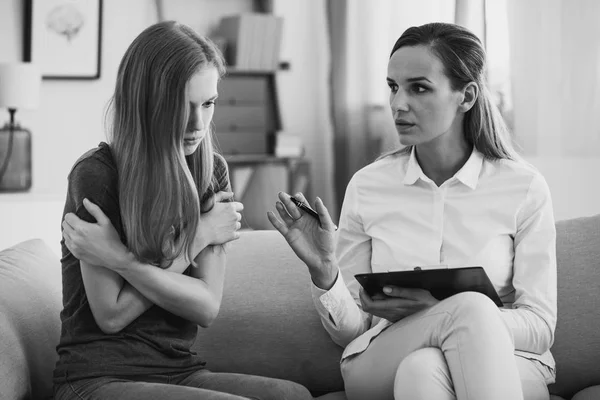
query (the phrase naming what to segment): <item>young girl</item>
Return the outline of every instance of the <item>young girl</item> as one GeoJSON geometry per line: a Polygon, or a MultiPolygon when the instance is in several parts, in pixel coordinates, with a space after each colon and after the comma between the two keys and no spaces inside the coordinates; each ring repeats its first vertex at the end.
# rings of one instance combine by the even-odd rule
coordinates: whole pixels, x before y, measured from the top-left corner
{"type": "Polygon", "coordinates": [[[555,229],[550,195],[545,179],[514,152],[506,129],[485,87],[485,52],[478,38],[468,30],[453,24],[434,23],[408,29],[395,43],[388,64],[389,101],[403,150],[385,156],[357,172],[347,186],[337,234],[328,212],[319,198],[315,204],[320,222],[298,209],[286,193],[280,193],[277,208],[279,217],[269,212],[269,219],[308,267],[313,281],[313,299],[324,326],[336,343],[345,347],[341,367],[348,399],[473,400],[525,400],[549,399],[547,384],[554,381],[554,362],[549,350],[553,341],[557,315],[555,229]],[[394,287],[384,288],[385,295],[369,297],[354,278],[354,274],[444,265],[448,267],[483,266],[505,305],[499,309],[486,295],[467,291],[440,301],[425,290],[394,287]]]}
{"type": "Polygon", "coordinates": [[[222,56],[214,45],[188,27],[174,22],[164,22],[149,27],[136,38],[127,50],[120,65],[110,115],[109,141],[86,153],[76,162],[70,174],[63,226],[62,259],[63,286],[62,335],[57,349],[59,357],[54,373],[55,399],[312,399],[307,389],[293,382],[248,375],[213,373],[204,368],[203,356],[190,350],[199,326],[208,327],[218,314],[222,295],[226,258],[223,245],[237,238],[243,205],[232,200],[226,164],[223,158],[213,152],[210,129],[219,80],[225,71],[222,56]]]}

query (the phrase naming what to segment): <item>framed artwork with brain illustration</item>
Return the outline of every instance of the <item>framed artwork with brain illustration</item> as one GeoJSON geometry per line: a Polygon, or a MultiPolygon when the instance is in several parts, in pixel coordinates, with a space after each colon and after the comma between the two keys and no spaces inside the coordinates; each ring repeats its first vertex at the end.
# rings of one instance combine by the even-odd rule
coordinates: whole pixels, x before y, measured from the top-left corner
{"type": "Polygon", "coordinates": [[[102,0],[26,0],[25,5],[24,60],[34,63],[39,65],[44,79],[100,79],[101,59],[102,17],[102,0]]]}

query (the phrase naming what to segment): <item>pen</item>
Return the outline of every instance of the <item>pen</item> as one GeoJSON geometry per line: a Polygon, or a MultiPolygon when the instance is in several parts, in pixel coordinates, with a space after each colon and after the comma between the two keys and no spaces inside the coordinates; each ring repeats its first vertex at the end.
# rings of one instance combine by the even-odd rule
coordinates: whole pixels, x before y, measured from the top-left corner
{"type": "MultiPolygon", "coordinates": [[[[320,219],[318,213],[309,206],[302,202],[292,196],[290,198],[293,203],[299,208],[315,218],[320,222],[320,219]]],[[[335,229],[336,230],[337,230],[337,226],[334,225],[335,229]]]]}

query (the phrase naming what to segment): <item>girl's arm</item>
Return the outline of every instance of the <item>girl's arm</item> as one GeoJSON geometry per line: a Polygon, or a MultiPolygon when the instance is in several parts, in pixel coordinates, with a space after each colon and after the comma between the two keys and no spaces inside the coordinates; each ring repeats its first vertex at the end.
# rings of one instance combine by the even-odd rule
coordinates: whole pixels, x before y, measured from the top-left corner
{"type": "MultiPolygon", "coordinates": [[[[128,250],[121,242],[117,233],[110,221],[98,206],[84,199],[84,206],[96,220],[95,224],[85,222],[71,214],[67,214],[63,223],[65,243],[74,255],[81,260],[82,275],[86,292],[94,318],[101,329],[107,333],[114,333],[121,330],[154,304],[161,306],[178,315],[186,317],[189,313],[181,309],[181,305],[174,310],[164,306],[161,301],[157,303],[134,287],[116,271],[127,266],[143,274],[149,273],[155,277],[164,274],[170,279],[186,270],[190,263],[183,255],[166,270],[137,262],[128,250]]],[[[203,219],[194,242],[192,254],[198,254],[211,243],[236,239],[240,235],[236,232],[239,227],[238,219],[242,216],[236,211],[243,208],[240,203],[225,203],[218,206],[216,210],[203,215],[203,219]]],[[[214,257],[201,256],[198,260],[204,264],[198,270],[206,267],[207,259],[218,264],[225,261],[213,261],[214,257]]],[[[203,316],[197,315],[193,320],[201,324],[210,323],[203,316]]],[[[216,195],[216,201],[221,201],[231,194],[221,192],[216,195]]],[[[169,286],[168,288],[178,297],[178,286],[169,286]]],[[[214,309],[215,301],[207,301],[207,310],[214,309]]],[[[193,278],[187,277],[180,281],[185,282],[193,278]]],[[[213,292],[220,294],[222,287],[213,292]]],[[[157,289],[160,294],[164,286],[157,289]]],[[[148,290],[148,282],[143,286],[148,290]]],[[[157,284],[165,286],[158,280],[157,284]]],[[[197,297],[203,297],[200,292],[197,297]]]]}
{"type": "MultiPolygon", "coordinates": [[[[119,332],[155,304],[148,299],[132,286],[117,273],[105,267],[93,265],[80,261],[83,282],[92,313],[97,324],[104,333],[111,334],[119,332]]],[[[188,268],[189,262],[184,257],[180,257],[166,270],[179,275],[188,268]]]]}
{"type": "Polygon", "coordinates": [[[226,255],[221,245],[205,247],[198,255],[195,260],[198,266],[191,269],[191,276],[176,273],[171,271],[149,266],[131,258],[129,263],[116,268],[115,271],[146,297],[151,302],[176,315],[196,323],[205,328],[211,324],[219,312],[222,296],[225,271],[226,255]]]}

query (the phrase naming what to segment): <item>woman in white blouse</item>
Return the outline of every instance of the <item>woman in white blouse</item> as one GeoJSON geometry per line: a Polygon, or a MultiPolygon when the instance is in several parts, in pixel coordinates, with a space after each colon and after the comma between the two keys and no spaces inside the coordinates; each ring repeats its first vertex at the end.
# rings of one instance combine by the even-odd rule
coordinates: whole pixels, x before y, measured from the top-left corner
{"type": "Polygon", "coordinates": [[[513,148],[507,130],[485,86],[485,52],[478,38],[465,28],[450,24],[435,23],[407,29],[395,44],[388,63],[389,100],[401,144],[406,148],[382,157],[356,173],[348,184],[337,231],[322,201],[318,197],[314,204],[321,223],[293,205],[288,194],[280,192],[276,206],[279,216],[269,211],[268,218],[310,270],[314,303],[324,325],[334,341],[345,348],[340,365],[348,399],[412,399],[528,400],[549,399],[547,384],[555,381],[554,361],[550,353],[556,322],[556,268],[554,219],[548,186],[539,172],[519,158],[513,148]],[[385,296],[368,297],[353,276],[358,273],[411,269],[415,266],[446,266],[450,268],[482,265],[505,304],[500,309],[485,295],[468,291],[440,301],[425,290],[388,287],[385,296]]]}

